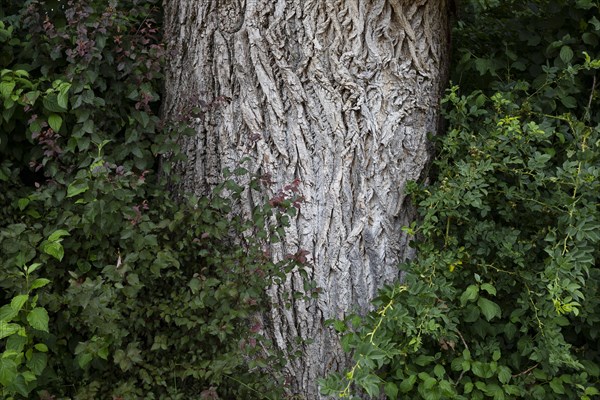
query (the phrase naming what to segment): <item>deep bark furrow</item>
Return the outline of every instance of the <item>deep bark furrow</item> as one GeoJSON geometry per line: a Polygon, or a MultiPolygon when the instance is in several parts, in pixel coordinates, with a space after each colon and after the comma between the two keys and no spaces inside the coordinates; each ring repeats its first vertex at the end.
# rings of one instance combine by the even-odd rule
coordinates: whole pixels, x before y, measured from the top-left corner
{"type": "Polygon", "coordinates": [[[292,290],[302,290],[302,279],[293,272],[284,283],[269,290],[275,304],[265,326],[280,347],[291,354],[298,349],[293,336],[315,341],[300,346],[304,356],[289,363],[290,390],[317,399],[316,378],[347,363],[333,332],[322,325],[325,319],[342,317],[355,309],[364,313],[379,286],[399,276],[396,264],[410,254],[401,225],[409,223],[412,214],[405,206],[403,191],[406,181],[418,179],[428,157],[425,135],[437,131],[439,97],[444,83],[447,41],[446,1],[442,0],[221,0],[217,1],[171,0],[166,2],[167,34],[173,57],[167,76],[166,117],[176,119],[196,105],[211,112],[195,120],[196,137],[182,142],[189,160],[178,167],[184,176],[183,190],[203,194],[219,181],[222,167],[234,168],[245,154],[254,158],[250,170],[270,174],[276,184],[271,193],[298,178],[306,201],[297,217],[292,221],[285,243],[273,247],[274,258],[303,249],[309,250],[313,278],[324,293],[315,301],[293,300],[292,310],[283,307],[292,290]],[[217,101],[221,95],[229,101],[217,101]]]}

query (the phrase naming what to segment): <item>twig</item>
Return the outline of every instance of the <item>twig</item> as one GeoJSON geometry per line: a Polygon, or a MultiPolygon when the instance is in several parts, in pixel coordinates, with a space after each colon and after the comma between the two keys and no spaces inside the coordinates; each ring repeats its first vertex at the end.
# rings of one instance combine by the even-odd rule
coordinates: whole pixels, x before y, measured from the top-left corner
{"type": "Polygon", "coordinates": [[[593,98],[595,90],[596,82],[596,73],[594,73],[593,78],[592,86],[591,91],[586,109],[586,118],[589,118],[590,116],[591,105],[593,98]]]}
{"type": "Polygon", "coordinates": [[[461,339],[463,344],[464,344],[465,348],[470,351],[469,347],[466,342],[464,338],[458,329],[456,331],[461,339]]]}
{"type": "MultiPolygon", "coordinates": [[[[470,352],[469,346],[467,344],[463,336],[458,329],[456,329],[456,333],[458,334],[461,339],[462,342],[466,349],[470,352]]],[[[455,386],[457,386],[460,382],[464,375],[467,371],[465,370],[463,370],[459,376],[455,383],[455,386]]]]}
{"type": "Polygon", "coordinates": [[[511,376],[514,378],[524,375],[530,372],[534,369],[538,367],[539,365],[539,363],[538,363],[524,371],[521,372],[517,374],[511,376]]]}

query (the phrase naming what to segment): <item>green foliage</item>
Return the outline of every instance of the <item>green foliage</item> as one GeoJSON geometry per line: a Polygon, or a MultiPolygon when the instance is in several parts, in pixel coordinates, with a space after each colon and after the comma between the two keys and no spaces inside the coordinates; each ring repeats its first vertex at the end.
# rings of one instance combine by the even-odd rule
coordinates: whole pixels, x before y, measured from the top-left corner
{"type": "Polygon", "coordinates": [[[29,398],[36,393],[43,398],[95,399],[100,398],[277,398],[283,384],[276,379],[281,360],[264,339],[259,314],[268,307],[264,289],[300,265],[301,257],[291,257],[276,265],[268,260],[268,244],[278,241],[288,218],[296,212],[295,185],[280,194],[276,203],[257,205],[247,218],[236,212],[243,191],[261,191],[266,180],[251,176],[249,186],[241,186],[235,181],[248,172],[240,167],[207,197],[172,199],[166,188],[177,179],[169,174],[171,163],[181,159],[175,140],[187,130],[162,124],[157,115],[162,84],[161,68],[165,54],[160,35],[161,16],[157,1],[110,2],[89,0],[13,3],[0,14],[0,248],[1,353],[0,386],[4,398],[29,398]]]}
{"type": "MultiPolygon", "coordinates": [[[[0,384],[3,388],[2,392],[5,396],[10,393],[17,394],[27,397],[35,387],[38,379],[44,372],[48,361],[47,355],[48,347],[43,343],[44,333],[48,333],[49,316],[46,308],[37,306],[39,296],[33,292],[51,282],[44,278],[34,278],[34,272],[40,268],[41,264],[35,263],[18,269],[17,276],[23,282],[21,294],[15,294],[9,303],[0,307],[0,338],[4,343],[3,350],[0,357],[0,384]]],[[[23,228],[22,226],[13,226],[10,230],[1,232],[5,235],[23,228]]]]}
{"type": "Polygon", "coordinates": [[[600,357],[599,350],[600,304],[598,259],[600,255],[600,115],[595,74],[600,67],[598,42],[591,39],[600,33],[600,26],[596,27],[598,3],[587,1],[507,2],[485,3],[459,25],[456,36],[469,40],[459,52],[455,79],[462,74],[468,94],[461,94],[457,85],[451,88],[444,100],[449,133],[437,139],[438,149],[431,185],[412,184],[408,189],[419,209],[420,220],[404,230],[415,235],[416,259],[403,265],[405,281],[382,289],[373,304],[376,310],[367,316],[351,316],[333,325],[342,335],[343,348],[354,353],[355,366],[345,374],[335,374],[322,381],[322,392],[346,398],[365,391],[371,397],[441,399],[594,399],[600,392],[600,357]]]}

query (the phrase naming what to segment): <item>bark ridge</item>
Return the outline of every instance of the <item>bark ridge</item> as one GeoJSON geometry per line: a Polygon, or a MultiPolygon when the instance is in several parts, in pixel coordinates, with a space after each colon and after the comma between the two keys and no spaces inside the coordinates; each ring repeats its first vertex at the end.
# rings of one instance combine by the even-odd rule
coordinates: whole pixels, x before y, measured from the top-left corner
{"type": "Polygon", "coordinates": [[[168,44],[173,56],[167,72],[166,117],[176,118],[192,105],[208,107],[217,104],[205,118],[195,120],[196,137],[182,143],[189,160],[179,168],[184,177],[184,190],[202,194],[219,181],[223,167],[235,168],[243,157],[252,156],[251,170],[270,175],[276,184],[274,192],[298,178],[305,201],[297,218],[293,220],[285,243],[273,250],[275,258],[306,248],[312,267],[312,275],[323,292],[315,302],[295,301],[290,310],[282,306],[289,293],[303,290],[300,276],[291,273],[285,283],[270,290],[275,305],[264,324],[278,345],[292,354],[299,349],[303,355],[289,362],[290,390],[310,399],[319,398],[316,379],[347,364],[333,330],[324,326],[326,319],[339,318],[353,311],[365,312],[380,286],[398,277],[397,262],[411,255],[406,235],[400,230],[413,216],[403,193],[407,181],[418,179],[429,158],[426,136],[438,130],[438,105],[446,75],[448,36],[446,0],[172,0],[165,3],[168,44]],[[310,339],[310,343],[296,344],[294,338],[310,339]]]}

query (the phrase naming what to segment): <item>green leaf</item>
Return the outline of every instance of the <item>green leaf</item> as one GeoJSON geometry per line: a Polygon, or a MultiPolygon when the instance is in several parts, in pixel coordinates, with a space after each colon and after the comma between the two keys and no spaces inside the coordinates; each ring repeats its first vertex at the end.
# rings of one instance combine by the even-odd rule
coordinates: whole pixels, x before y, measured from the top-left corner
{"type": "Polygon", "coordinates": [[[425,378],[422,385],[423,385],[424,389],[428,390],[432,388],[437,384],[437,380],[435,378],[431,377],[426,377],[428,378],[425,378]]]}
{"type": "Polygon", "coordinates": [[[359,383],[367,393],[370,397],[376,397],[379,395],[380,391],[379,387],[380,383],[380,378],[376,375],[372,374],[368,374],[360,379],[357,383],[359,383]]]}
{"type": "Polygon", "coordinates": [[[17,324],[11,323],[7,323],[7,322],[3,320],[1,321],[0,322],[0,339],[10,336],[18,332],[21,328],[21,326],[17,324]]]}
{"type": "Polygon", "coordinates": [[[384,387],[384,391],[388,399],[394,400],[397,399],[398,393],[399,392],[398,388],[395,383],[391,382],[387,382],[384,387]]]}
{"type": "Polygon", "coordinates": [[[28,198],[22,198],[18,200],[18,204],[17,202],[20,211],[23,211],[27,206],[30,202],[30,199],[28,198]]]}
{"type": "Polygon", "coordinates": [[[573,51],[570,47],[566,45],[561,48],[560,53],[560,59],[566,64],[568,64],[572,59],[574,55],[573,51]]]}
{"type": "Polygon", "coordinates": [[[62,261],[62,260],[64,256],[64,249],[61,243],[57,241],[50,242],[46,241],[42,244],[42,251],[47,254],[50,255],[60,261],[62,261]]]}
{"type": "Polygon", "coordinates": [[[5,358],[0,358],[0,385],[6,387],[12,384],[17,374],[17,364],[13,360],[5,358]]]}
{"type": "Polygon", "coordinates": [[[24,351],[24,348],[27,343],[29,339],[27,336],[15,335],[14,334],[7,338],[5,346],[5,355],[7,351],[12,351],[19,355],[24,351]]]}
{"type": "Polygon", "coordinates": [[[93,358],[92,354],[88,353],[84,353],[82,354],[81,354],[76,357],[77,361],[78,364],[80,368],[85,368],[93,359],[93,358]]]}
{"type": "Polygon", "coordinates": [[[30,274],[37,270],[43,264],[39,263],[34,263],[27,267],[26,268],[26,273],[29,274],[30,274]]]}
{"type": "Polygon", "coordinates": [[[56,113],[67,111],[67,110],[66,106],[63,106],[59,104],[57,99],[57,95],[53,93],[52,93],[43,97],[43,101],[42,102],[45,109],[51,112],[56,113]]]}
{"type": "Polygon", "coordinates": [[[477,302],[477,306],[478,305],[485,318],[489,321],[495,317],[501,315],[501,309],[498,304],[487,299],[482,297],[480,297],[477,302]]]}
{"type": "Polygon", "coordinates": [[[418,356],[414,361],[415,364],[421,366],[425,366],[429,364],[434,361],[435,358],[432,356],[427,356],[422,354],[418,356]]]}
{"type": "Polygon", "coordinates": [[[16,311],[8,304],[5,305],[1,307],[0,308],[0,321],[4,321],[6,322],[10,321],[18,315],[18,311],[16,311]]]}
{"type": "Polygon", "coordinates": [[[40,376],[46,367],[47,363],[47,355],[40,352],[36,352],[32,354],[31,359],[27,363],[27,367],[36,375],[40,376]]]}
{"type": "Polygon", "coordinates": [[[14,71],[14,75],[21,78],[27,78],[30,76],[28,72],[25,70],[19,69],[14,71]]]}
{"type": "Polygon", "coordinates": [[[35,307],[27,316],[27,320],[31,327],[35,329],[43,331],[48,333],[48,327],[49,317],[46,309],[39,307],[35,307]]]}
{"type": "Polygon", "coordinates": [[[188,284],[188,286],[194,294],[198,292],[200,290],[201,284],[200,280],[196,278],[192,278],[188,284]]]}
{"type": "Polygon", "coordinates": [[[50,281],[49,279],[41,278],[37,278],[39,279],[35,279],[32,283],[30,289],[31,290],[37,289],[47,285],[50,281]]]}
{"type": "Polygon", "coordinates": [[[39,351],[44,353],[48,351],[48,347],[44,344],[43,343],[39,343],[35,345],[34,344],[34,348],[39,351]]]}
{"type": "Polygon", "coordinates": [[[29,393],[31,389],[31,387],[26,383],[25,378],[28,375],[22,374],[17,374],[17,375],[11,384],[11,390],[12,390],[26,398],[30,398],[29,393]]]}
{"type": "Polygon", "coordinates": [[[68,108],[68,93],[70,86],[69,84],[69,86],[65,88],[61,88],[57,97],[57,102],[59,106],[65,110],[69,109],[68,108]]]}
{"type": "Polygon", "coordinates": [[[416,381],[417,376],[415,375],[410,375],[400,383],[399,388],[400,392],[405,393],[406,393],[410,392],[413,388],[416,381]]]}
{"type": "Polygon", "coordinates": [[[25,294],[26,295],[18,295],[14,297],[11,301],[11,306],[12,310],[18,313],[22,308],[29,298],[29,295],[25,294]]]}
{"type": "Polygon", "coordinates": [[[486,291],[491,295],[495,296],[497,292],[495,287],[489,283],[484,283],[481,285],[481,289],[486,291]]]}
{"type": "Polygon", "coordinates": [[[510,380],[513,377],[509,368],[504,366],[500,366],[498,369],[498,377],[499,381],[503,384],[507,384],[510,380]]]}
{"type": "Polygon", "coordinates": [[[474,386],[472,382],[466,382],[464,386],[464,393],[467,394],[471,393],[473,389],[474,386]]]}
{"type": "Polygon", "coordinates": [[[561,103],[567,108],[571,108],[570,109],[578,107],[577,106],[577,102],[575,98],[571,96],[565,96],[560,98],[561,103]]]}
{"type": "Polygon", "coordinates": [[[479,291],[479,287],[476,285],[471,285],[467,287],[467,288],[462,294],[460,298],[461,306],[463,306],[468,302],[477,299],[479,291]]]}
{"type": "Polygon", "coordinates": [[[592,386],[590,386],[586,388],[584,392],[586,396],[587,395],[589,396],[593,395],[597,395],[600,394],[600,391],[594,387],[592,386]]]}
{"type": "Polygon", "coordinates": [[[48,118],[48,123],[52,129],[56,132],[59,132],[62,125],[62,117],[56,114],[51,114],[48,118]]]}
{"type": "Polygon", "coordinates": [[[436,364],[436,365],[433,370],[434,375],[439,379],[441,379],[445,374],[445,368],[440,364],[436,364]]]}
{"type": "Polygon", "coordinates": [[[565,394],[565,390],[562,381],[562,379],[558,378],[553,378],[550,382],[550,386],[553,391],[558,394],[565,394]]]}
{"type": "Polygon", "coordinates": [[[23,95],[22,100],[25,104],[31,105],[35,105],[34,104],[38,98],[40,96],[41,92],[36,90],[37,91],[32,91],[28,92],[23,95]]]}
{"type": "Polygon", "coordinates": [[[55,231],[49,236],[48,241],[57,241],[62,237],[66,236],[70,236],[70,234],[69,232],[65,230],[60,229],[55,231]]]}
{"type": "Polygon", "coordinates": [[[8,99],[12,93],[13,90],[16,84],[14,81],[3,81],[1,82],[0,83],[0,93],[4,99],[8,99]]]}
{"type": "Polygon", "coordinates": [[[73,197],[85,192],[89,189],[87,182],[83,182],[75,181],[68,186],[67,191],[67,198],[73,197]]]}

